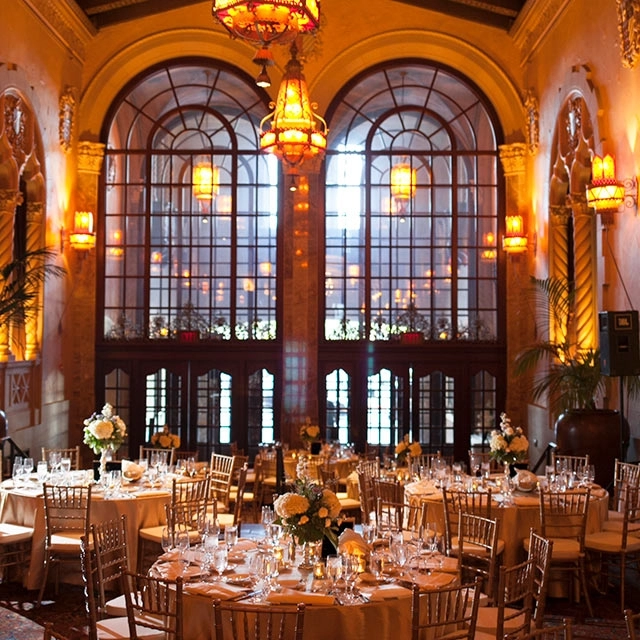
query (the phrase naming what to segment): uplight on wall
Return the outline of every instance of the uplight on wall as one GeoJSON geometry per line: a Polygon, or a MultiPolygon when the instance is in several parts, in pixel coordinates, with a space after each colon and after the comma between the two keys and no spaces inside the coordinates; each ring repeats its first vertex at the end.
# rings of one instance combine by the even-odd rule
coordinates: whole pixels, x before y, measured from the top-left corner
{"type": "Polygon", "coordinates": [[[94,248],[96,241],[94,229],[94,222],[93,213],[88,211],[77,211],[74,215],[74,227],[68,237],[70,246],[74,249],[80,251],[87,251],[94,248]]]}
{"type": "Polygon", "coordinates": [[[518,215],[508,215],[505,219],[506,232],[502,240],[503,250],[509,254],[517,254],[527,251],[527,237],[524,231],[524,225],[522,216],[518,215]]]}

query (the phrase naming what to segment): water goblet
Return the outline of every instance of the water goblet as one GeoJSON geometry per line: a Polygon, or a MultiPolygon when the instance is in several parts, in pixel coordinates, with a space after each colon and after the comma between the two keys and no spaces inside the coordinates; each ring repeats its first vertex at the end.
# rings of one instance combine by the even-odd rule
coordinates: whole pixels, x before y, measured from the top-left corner
{"type": "Polygon", "coordinates": [[[185,572],[189,564],[189,555],[190,545],[189,532],[185,528],[181,528],[174,532],[175,541],[175,545],[180,554],[180,559],[183,564],[183,572],[185,572]]]}
{"type": "Polygon", "coordinates": [[[23,475],[23,458],[16,456],[14,459],[12,469],[12,478],[14,486],[18,486],[22,483],[23,475]]]}
{"type": "Polygon", "coordinates": [[[71,459],[67,457],[61,457],[59,465],[60,472],[64,474],[70,473],[71,469],[71,459]]]}
{"type": "Polygon", "coordinates": [[[219,544],[213,551],[213,566],[217,573],[218,574],[217,579],[219,581],[224,581],[223,575],[228,565],[228,548],[226,544],[219,544]]]}
{"type": "Polygon", "coordinates": [[[224,539],[225,543],[231,551],[238,541],[238,529],[237,525],[229,525],[225,527],[224,534],[224,539]]]}
{"type": "Polygon", "coordinates": [[[43,484],[46,480],[48,475],[48,466],[46,461],[39,461],[37,464],[37,470],[36,470],[38,481],[43,484]]]}
{"type": "Polygon", "coordinates": [[[52,472],[56,473],[59,469],[61,458],[61,451],[51,451],[49,454],[49,462],[52,472]]]}
{"type": "Polygon", "coordinates": [[[469,457],[470,465],[470,469],[474,477],[478,477],[480,475],[481,463],[481,456],[472,452],[469,457]]]}

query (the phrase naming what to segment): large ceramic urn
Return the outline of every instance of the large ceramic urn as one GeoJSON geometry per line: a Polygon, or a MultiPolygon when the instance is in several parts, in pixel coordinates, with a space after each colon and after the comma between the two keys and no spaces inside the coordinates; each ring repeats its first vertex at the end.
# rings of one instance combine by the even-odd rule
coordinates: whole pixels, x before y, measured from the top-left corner
{"type": "Polygon", "coordinates": [[[615,459],[621,457],[622,441],[625,451],[629,441],[629,426],[626,420],[621,421],[620,413],[614,410],[596,409],[568,410],[558,418],[555,425],[556,439],[559,454],[582,456],[588,454],[591,462],[595,467],[595,482],[606,488],[612,488],[614,475],[615,459]]]}

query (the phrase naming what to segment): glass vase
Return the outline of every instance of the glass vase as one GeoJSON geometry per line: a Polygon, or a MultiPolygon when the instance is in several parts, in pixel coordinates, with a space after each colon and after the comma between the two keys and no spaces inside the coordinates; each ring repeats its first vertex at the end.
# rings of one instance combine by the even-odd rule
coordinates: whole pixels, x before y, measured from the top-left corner
{"type": "Polygon", "coordinates": [[[100,482],[102,483],[106,482],[107,474],[107,463],[112,461],[114,456],[114,449],[111,445],[107,445],[101,449],[100,462],[99,472],[100,478],[100,482]]]}
{"type": "Polygon", "coordinates": [[[317,558],[316,556],[318,543],[305,541],[298,544],[298,548],[301,549],[301,561],[298,565],[298,570],[309,571],[313,569],[317,558]]]}

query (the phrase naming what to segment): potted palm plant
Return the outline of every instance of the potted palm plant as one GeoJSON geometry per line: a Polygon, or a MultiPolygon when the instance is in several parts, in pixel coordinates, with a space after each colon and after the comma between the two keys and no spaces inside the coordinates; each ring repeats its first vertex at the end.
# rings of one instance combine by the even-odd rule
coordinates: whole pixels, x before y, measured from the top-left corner
{"type": "Polygon", "coordinates": [[[65,274],[65,269],[48,261],[56,254],[49,249],[44,248],[26,252],[0,268],[0,326],[21,326],[39,310],[41,286],[47,277],[54,276],[59,277],[65,274]]]}
{"type": "MultiPolygon", "coordinates": [[[[568,455],[589,455],[596,468],[596,482],[606,487],[613,477],[614,461],[627,446],[629,439],[629,427],[619,412],[596,407],[597,401],[604,394],[606,387],[606,377],[601,373],[599,348],[581,348],[574,339],[572,321],[573,293],[567,281],[556,278],[539,279],[532,278],[533,289],[537,304],[548,313],[553,332],[552,337],[539,340],[521,351],[516,357],[515,368],[517,374],[533,373],[531,393],[534,402],[548,397],[550,411],[555,418],[555,436],[558,449],[568,455]]],[[[622,381],[630,395],[635,395],[639,389],[638,377],[627,377],[622,381]]]]}

